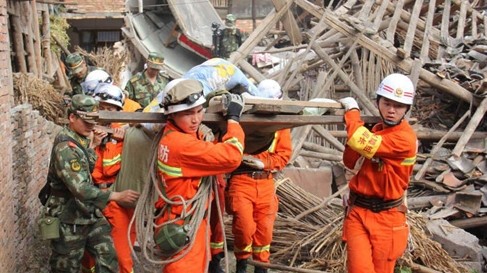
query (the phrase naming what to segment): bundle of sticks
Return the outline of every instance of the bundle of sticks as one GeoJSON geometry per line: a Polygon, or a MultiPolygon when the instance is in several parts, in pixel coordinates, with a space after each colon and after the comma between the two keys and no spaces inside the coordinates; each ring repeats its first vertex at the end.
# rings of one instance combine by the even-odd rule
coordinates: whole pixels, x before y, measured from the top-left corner
{"type": "MultiPolygon", "coordinates": [[[[295,272],[346,272],[346,248],[341,239],[343,223],[343,210],[340,198],[333,198],[324,201],[294,184],[289,178],[276,177],[276,189],[280,202],[279,212],[274,226],[271,260],[276,268],[283,265],[293,268],[295,272]]],[[[418,272],[439,272],[465,273],[469,271],[447,254],[438,242],[431,240],[426,228],[426,220],[419,213],[409,212],[407,218],[410,226],[411,240],[408,250],[398,262],[398,264],[413,268],[418,272]]],[[[228,245],[233,246],[233,236],[231,232],[231,219],[226,217],[226,233],[228,245]]]]}

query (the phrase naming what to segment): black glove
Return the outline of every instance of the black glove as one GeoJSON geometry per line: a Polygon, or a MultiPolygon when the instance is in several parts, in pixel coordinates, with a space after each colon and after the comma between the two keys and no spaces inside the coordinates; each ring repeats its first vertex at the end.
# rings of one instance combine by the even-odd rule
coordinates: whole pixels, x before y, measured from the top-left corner
{"type": "Polygon", "coordinates": [[[242,96],[237,94],[224,94],[224,103],[226,106],[227,111],[226,112],[226,116],[227,120],[230,119],[234,120],[238,122],[239,122],[241,114],[242,114],[244,106],[244,100],[242,96]]]}

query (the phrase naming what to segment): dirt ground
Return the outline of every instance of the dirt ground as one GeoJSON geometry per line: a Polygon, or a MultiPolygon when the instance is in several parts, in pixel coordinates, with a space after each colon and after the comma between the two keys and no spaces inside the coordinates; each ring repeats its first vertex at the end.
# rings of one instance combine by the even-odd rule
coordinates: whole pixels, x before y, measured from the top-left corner
{"type": "MultiPolygon", "coordinates": [[[[139,262],[135,262],[134,267],[134,272],[137,273],[161,273],[161,270],[153,267],[153,265],[146,261],[142,261],[142,259],[139,259],[139,262]]],[[[228,254],[228,262],[229,262],[228,266],[229,270],[227,273],[235,273],[236,269],[236,261],[233,252],[229,251],[228,254]]],[[[247,269],[247,273],[252,273],[254,272],[254,268],[252,265],[248,265],[247,269]]],[[[270,270],[267,272],[272,273],[278,273],[282,271],[280,271],[270,270]]],[[[223,259],[221,265],[224,270],[225,270],[225,262],[223,259]]]]}

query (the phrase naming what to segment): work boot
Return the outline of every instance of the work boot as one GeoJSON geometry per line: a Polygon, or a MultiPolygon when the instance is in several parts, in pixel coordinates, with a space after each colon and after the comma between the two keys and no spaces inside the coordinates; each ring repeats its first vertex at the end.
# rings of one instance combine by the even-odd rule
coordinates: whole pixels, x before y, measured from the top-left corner
{"type": "Polygon", "coordinates": [[[256,266],[254,270],[254,273],[267,273],[267,269],[265,268],[260,267],[256,266]]]}
{"type": "Polygon", "coordinates": [[[209,264],[208,272],[211,273],[225,273],[223,269],[221,267],[220,262],[224,256],[224,253],[222,252],[215,255],[213,255],[211,260],[209,264]]]}
{"type": "Polygon", "coordinates": [[[236,267],[236,273],[246,273],[247,267],[247,259],[243,259],[241,260],[237,260],[236,267]]]}

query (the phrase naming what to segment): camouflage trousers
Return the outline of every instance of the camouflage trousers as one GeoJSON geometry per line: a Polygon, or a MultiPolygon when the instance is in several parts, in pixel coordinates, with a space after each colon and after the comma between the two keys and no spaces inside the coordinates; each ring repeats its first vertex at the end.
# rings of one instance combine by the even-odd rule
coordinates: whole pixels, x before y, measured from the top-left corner
{"type": "Polygon", "coordinates": [[[60,224],[60,238],[51,241],[51,246],[52,252],[50,260],[51,272],[56,273],[79,273],[81,269],[81,261],[85,249],[96,259],[95,272],[100,273],[118,273],[119,269],[115,251],[113,241],[110,235],[111,227],[105,218],[101,218],[97,223],[86,225],[75,225],[63,223],[60,224]]]}

